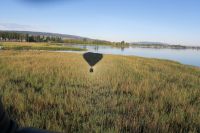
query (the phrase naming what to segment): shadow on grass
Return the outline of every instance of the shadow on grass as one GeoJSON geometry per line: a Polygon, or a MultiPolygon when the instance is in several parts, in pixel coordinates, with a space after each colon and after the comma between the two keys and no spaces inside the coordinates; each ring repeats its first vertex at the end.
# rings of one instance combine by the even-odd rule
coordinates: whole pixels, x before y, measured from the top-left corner
{"type": "Polygon", "coordinates": [[[102,60],[103,56],[102,54],[89,52],[84,54],[83,53],[83,57],[90,66],[91,67],[90,70],[91,73],[94,72],[93,68],[98,62],[102,60]]]}

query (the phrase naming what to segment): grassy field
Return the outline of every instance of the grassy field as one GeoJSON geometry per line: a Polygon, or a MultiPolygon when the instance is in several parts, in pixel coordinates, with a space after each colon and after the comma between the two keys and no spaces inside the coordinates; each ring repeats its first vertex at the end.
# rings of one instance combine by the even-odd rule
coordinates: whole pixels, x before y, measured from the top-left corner
{"type": "Polygon", "coordinates": [[[200,69],[186,66],[171,61],[134,57],[105,55],[102,61],[97,64],[94,69],[94,73],[89,73],[89,67],[83,58],[81,54],[69,53],[61,53],[30,51],[0,51],[0,93],[7,110],[12,117],[19,122],[20,126],[31,126],[46,129],[65,132],[109,132],[113,133],[120,132],[142,132],[147,133],[151,132],[174,133],[200,133],[200,69]]]}
{"type": "Polygon", "coordinates": [[[68,46],[63,46],[59,44],[45,43],[36,43],[20,42],[0,42],[0,46],[2,50],[42,50],[57,51],[84,51],[87,49],[76,48],[68,46]]]}

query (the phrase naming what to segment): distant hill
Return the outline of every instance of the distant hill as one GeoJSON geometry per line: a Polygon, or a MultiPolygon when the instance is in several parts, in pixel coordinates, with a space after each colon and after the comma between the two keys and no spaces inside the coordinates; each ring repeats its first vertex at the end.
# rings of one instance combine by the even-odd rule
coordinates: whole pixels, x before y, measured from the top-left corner
{"type": "Polygon", "coordinates": [[[131,44],[135,45],[133,44],[144,45],[158,45],[167,46],[171,44],[159,42],[131,42],[133,43],[129,43],[131,44]]]}
{"type": "Polygon", "coordinates": [[[131,46],[145,48],[162,48],[177,49],[198,49],[199,51],[200,47],[198,46],[190,46],[176,45],[170,44],[159,42],[132,42],[134,43],[129,43],[131,46]]]}
{"type": "MultiPolygon", "coordinates": [[[[27,41],[27,40],[25,36],[21,36],[21,39],[19,36],[11,34],[14,33],[25,35],[28,34],[29,36],[28,42],[46,42],[50,41],[62,43],[78,44],[82,44],[99,45],[112,45],[119,46],[123,46],[126,44],[122,44],[117,42],[112,42],[104,40],[94,39],[73,35],[64,34],[54,33],[43,32],[25,31],[18,31],[10,30],[8,31],[4,30],[0,30],[0,32],[4,33],[4,42],[5,40],[18,41],[22,41],[23,39],[27,41]],[[52,39],[48,40],[44,37],[49,37],[52,39]],[[37,37],[38,35],[39,37],[39,38],[37,37]]],[[[0,35],[0,42],[1,40],[2,39],[0,35]]]]}
{"type": "Polygon", "coordinates": [[[24,34],[28,34],[34,36],[38,36],[59,37],[64,40],[67,40],[64,42],[79,44],[93,44],[106,45],[123,46],[129,46],[145,48],[162,48],[179,49],[196,49],[200,50],[200,46],[191,46],[175,45],[159,42],[139,42],[125,43],[126,45],[123,44],[119,42],[112,42],[104,40],[94,39],[73,35],[63,34],[55,33],[43,32],[25,31],[11,31],[0,30],[0,32],[11,32],[24,34]],[[69,41],[71,42],[68,42],[69,41]]]}

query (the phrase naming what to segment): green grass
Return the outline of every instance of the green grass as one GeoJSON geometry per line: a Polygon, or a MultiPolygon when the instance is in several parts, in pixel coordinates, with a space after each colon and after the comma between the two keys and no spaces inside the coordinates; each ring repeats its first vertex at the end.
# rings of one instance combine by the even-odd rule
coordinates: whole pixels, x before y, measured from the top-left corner
{"type": "Polygon", "coordinates": [[[72,44],[76,45],[77,44],[85,45],[98,46],[96,45],[102,46],[100,45],[105,46],[119,47],[121,48],[129,47],[129,44],[125,42],[121,43],[122,42],[111,42],[107,41],[95,40],[86,40],[72,39],[67,39],[63,41],[63,43],[68,44],[72,44]]]}
{"type": "Polygon", "coordinates": [[[86,51],[86,49],[76,48],[68,46],[64,46],[56,44],[46,43],[34,43],[22,42],[24,43],[20,42],[3,42],[5,43],[0,43],[0,46],[2,50],[42,50],[57,51],[86,51]]]}
{"type": "Polygon", "coordinates": [[[153,59],[149,59],[136,57],[120,56],[104,55],[103,60],[96,65],[94,69],[94,73],[89,73],[89,67],[80,54],[66,53],[60,53],[33,51],[0,51],[0,94],[3,98],[3,101],[10,116],[19,122],[20,126],[31,126],[46,129],[65,132],[133,132],[143,132],[182,133],[196,133],[200,132],[200,69],[186,66],[175,62],[153,59]]]}

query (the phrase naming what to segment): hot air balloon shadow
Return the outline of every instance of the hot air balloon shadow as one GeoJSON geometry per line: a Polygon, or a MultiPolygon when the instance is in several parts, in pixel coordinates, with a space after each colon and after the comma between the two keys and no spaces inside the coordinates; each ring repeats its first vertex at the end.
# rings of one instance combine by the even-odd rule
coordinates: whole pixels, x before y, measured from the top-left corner
{"type": "Polygon", "coordinates": [[[83,53],[83,57],[90,66],[91,67],[89,71],[92,73],[93,72],[94,72],[93,66],[94,67],[101,59],[102,61],[103,55],[102,54],[89,52],[84,54],[83,53]]]}

